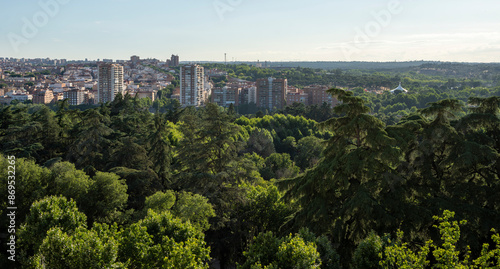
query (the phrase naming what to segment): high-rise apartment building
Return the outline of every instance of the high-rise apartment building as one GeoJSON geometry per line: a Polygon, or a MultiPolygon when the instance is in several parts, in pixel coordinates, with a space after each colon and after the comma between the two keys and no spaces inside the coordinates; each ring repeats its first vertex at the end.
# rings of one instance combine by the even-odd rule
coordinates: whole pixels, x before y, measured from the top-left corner
{"type": "Polygon", "coordinates": [[[98,95],[97,99],[99,103],[104,103],[113,101],[115,97],[119,92],[123,94],[124,86],[124,77],[123,66],[116,64],[104,63],[99,65],[98,72],[98,76],[99,80],[98,85],[98,95]]]}
{"type": "Polygon", "coordinates": [[[137,64],[140,62],[140,57],[135,55],[133,56],[131,56],[131,60],[132,64],[136,65],[137,64]]]}
{"type": "Polygon", "coordinates": [[[242,97],[240,103],[243,104],[252,104],[250,103],[256,104],[257,102],[257,97],[256,92],[257,94],[257,88],[254,86],[245,86],[242,90],[240,96],[242,97]]]}
{"type": "Polygon", "coordinates": [[[181,105],[186,106],[200,106],[205,103],[206,93],[205,95],[204,74],[204,67],[197,65],[189,65],[187,66],[182,66],[180,70],[180,101],[181,105]]]}
{"type": "Polygon", "coordinates": [[[88,97],[88,91],[87,91],[83,88],[73,88],[71,89],[63,92],[63,97],[64,99],[68,99],[68,104],[71,105],[78,105],[85,104],[89,102],[88,97]]]}
{"type": "Polygon", "coordinates": [[[217,87],[212,90],[211,97],[211,102],[215,103],[222,107],[229,107],[231,104],[235,106],[239,106],[240,104],[240,96],[242,89],[242,88],[232,86],[228,87],[229,86],[226,86],[222,87],[217,87]]]}
{"type": "Polygon", "coordinates": [[[177,55],[171,55],[171,66],[176,67],[174,66],[179,66],[179,56],[177,55]]]}
{"type": "Polygon", "coordinates": [[[338,100],[334,97],[333,97],[326,91],[330,88],[329,87],[324,85],[309,85],[311,86],[307,86],[302,89],[304,93],[308,94],[308,100],[307,104],[310,105],[321,105],[324,103],[326,103],[332,107],[336,106],[338,104],[338,100]]]}
{"type": "Polygon", "coordinates": [[[166,59],[168,60],[166,61],[168,66],[170,67],[174,67],[179,66],[179,57],[178,55],[174,55],[172,54],[170,59],[166,59]]]}
{"type": "Polygon", "coordinates": [[[308,94],[301,90],[295,87],[290,87],[289,85],[287,92],[287,105],[291,105],[295,103],[301,103],[305,105],[309,104],[308,103],[308,94]]]}
{"type": "Polygon", "coordinates": [[[286,104],[286,95],[288,86],[287,79],[278,79],[270,77],[266,79],[258,79],[256,84],[257,88],[257,106],[260,107],[266,108],[270,110],[277,109],[282,109],[286,104]]]}

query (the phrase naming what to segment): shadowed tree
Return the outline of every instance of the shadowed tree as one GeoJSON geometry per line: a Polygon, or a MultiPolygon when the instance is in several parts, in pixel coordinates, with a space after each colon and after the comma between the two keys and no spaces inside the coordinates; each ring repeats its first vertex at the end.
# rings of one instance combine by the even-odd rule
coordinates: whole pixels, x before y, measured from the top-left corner
{"type": "Polygon", "coordinates": [[[145,170],[149,169],[152,165],[152,163],[148,157],[146,149],[142,146],[137,143],[138,141],[132,137],[125,137],[120,139],[120,141],[115,141],[116,146],[110,154],[111,155],[106,166],[106,171],[115,167],[125,167],[133,169],[141,170],[145,170]]]}
{"type": "Polygon", "coordinates": [[[231,117],[220,109],[216,104],[208,104],[207,106],[202,119],[202,127],[199,131],[199,137],[197,142],[202,145],[202,147],[197,158],[206,160],[204,165],[201,168],[206,171],[215,174],[222,172],[230,162],[236,160],[237,154],[242,145],[237,139],[239,131],[239,127],[231,122],[231,117]]]}
{"type": "Polygon", "coordinates": [[[309,136],[303,138],[298,141],[297,146],[297,153],[294,160],[295,160],[296,164],[304,170],[314,167],[318,163],[322,156],[322,153],[325,147],[323,140],[314,136],[309,136]]]}
{"type": "Polygon", "coordinates": [[[217,216],[211,220],[211,228],[207,233],[207,237],[212,244],[213,250],[212,255],[220,260],[221,268],[230,263],[241,249],[241,241],[237,230],[239,225],[236,217],[238,205],[242,204],[245,200],[244,191],[237,185],[244,180],[253,179],[255,168],[250,160],[239,161],[238,153],[241,149],[240,127],[232,123],[230,116],[215,104],[208,104],[202,112],[201,121],[197,120],[194,113],[185,114],[182,119],[183,123],[180,128],[183,134],[183,138],[179,145],[179,161],[181,166],[177,184],[181,190],[187,191],[205,196],[214,207],[217,216]]]}
{"type": "Polygon", "coordinates": [[[288,178],[295,177],[300,172],[300,168],[296,166],[294,162],[290,159],[290,155],[287,153],[278,154],[280,153],[274,153],[265,159],[264,166],[260,171],[262,177],[266,180],[288,178]]]}
{"type": "Polygon", "coordinates": [[[145,198],[155,193],[164,189],[162,185],[160,180],[155,172],[150,169],[146,170],[136,170],[123,167],[115,167],[109,171],[118,175],[122,178],[126,180],[127,189],[128,193],[128,203],[127,208],[131,209],[140,210],[144,207],[145,198]]]}
{"type": "Polygon", "coordinates": [[[43,150],[39,153],[40,157],[37,162],[44,163],[50,159],[61,156],[66,149],[61,143],[60,135],[62,131],[60,126],[57,124],[57,120],[55,117],[55,113],[50,110],[47,106],[42,106],[39,110],[32,114],[32,120],[40,123],[41,129],[37,134],[36,138],[43,147],[43,150]]]}
{"type": "Polygon", "coordinates": [[[171,184],[170,170],[170,166],[172,161],[172,151],[170,142],[168,138],[168,123],[163,115],[156,113],[154,119],[152,131],[148,138],[148,154],[150,159],[153,163],[153,169],[162,180],[165,187],[171,184]]]}
{"type": "Polygon", "coordinates": [[[447,209],[456,211],[459,217],[470,220],[469,224],[463,228],[463,234],[464,242],[470,245],[473,251],[479,252],[482,242],[488,241],[487,235],[490,228],[498,229],[500,220],[497,213],[500,208],[500,198],[497,194],[500,190],[499,178],[500,174],[500,153],[500,122],[499,113],[500,97],[491,97],[487,98],[470,98],[469,102],[471,113],[460,119],[455,127],[460,137],[450,150],[445,163],[450,168],[450,176],[445,182],[446,192],[450,198],[450,203],[454,206],[447,209]]]}
{"type": "Polygon", "coordinates": [[[179,120],[183,111],[182,107],[180,103],[177,99],[168,99],[171,100],[172,104],[170,105],[173,107],[166,112],[166,116],[168,120],[174,123],[177,123],[179,120]]]}
{"type": "Polygon", "coordinates": [[[61,147],[65,150],[70,147],[77,135],[76,132],[78,131],[73,127],[81,121],[81,114],[83,113],[78,110],[69,110],[69,105],[68,103],[69,99],[65,99],[61,101],[58,101],[56,105],[57,107],[55,118],[60,128],[60,132],[59,137],[60,137],[61,147]]]}
{"type": "MultiPolygon", "coordinates": [[[[149,131],[149,125],[152,119],[151,113],[149,113],[148,108],[142,105],[137,95],[133,98],[127,93],[125,96],[117,95],[114,101],[109,104],[110,122],[111,122],[110,127],[123,136],[130,136],[140,140],[144,139],[149,131]]],[[[107,113],[100,112],[104,115],[107,113]]]]}
{"type": "Polygon", "coordinates": [[[41,150],[43,150],[43,145],[35,139],[39,133],[42,129],[42,125],[38,122],[29,122],[21,126],[11,126],[5,131],[5,135],[1,138],[2,150],[5,153],[14,155],[20,158],[30,158],[39,159],[41,150]]]}
{"type": "Polygon", "coordinates": [[[251,132],[248,142],[247,140],[247,145],[246,150],[249,152],[254,152],[265,158],[266,158],[270,155],[275,152],[274,144],[273,142],[273,138],[270,132],[266,129],[256,128],[251,132]]]}
{"type": "Polygon", "coordinates": [[[71,146],[68,152],[68,159],[76,164],[77,168],[89,169],[94,168],[98,170],[103,170],[106,162],[107,154],[106,150],[110,145],[111,143],[107,137],[114,131],[105,124],[109,121],[109,118],[99,113],[97,109],[91,109],[83,112],[83,119],[76,127],[78,131],[78,137],[71,146]]]}
{"type": "Polygon", "coordinates": [[[429,179],[432,178],[443,179],[449,173],[444,164],[446,158],[452,145],[456,143],[459,138],[457,132],[450,124],[450,120],[456,118],[455,114],[461,107],[460,102],[457,100],[446,99],[435,103],[430,103],[428,107],[420,110],[419,112],[423,115],[431,118],[432,122],[425,127],[423,134],[423,140],[420,144],[419,149],[421,156],[424,173],[427,173],[423,176],[429,179]]]}
{"type": "Polygon", "coordinates": [[[456,100],[450,100],[449,99],[429,104],[429,106],[419,111],[424,117],[416,118],[407,124],[407,130],[414,130],[413,137],[407,145],[409,146],[405,151],[405,158],[408,162],[409,167],[404,169],[407,177],[415,190],[414,194],[418,194],[423,209],[432,211],[424,214],[427,219],[437,212],[432,212],[436,207],[442,206],[442,202],[434,198],[443,196],[443,183],[450,184],[451,174],[448,157],[452,148],[456,145],[460,138],[454,127],[450,123],[451,119],[456,118],[455,114],[461,107],[460,102],[456,100]]]}
{"type": "Polygon", "coordinates": [[[5,153],[12,154],[19,158],[33,158],[38,160],[40,158],[40,154],[44,147],[38,138],[43,129],[43,127],[41,123],[37,121],[33,121],[32,115],[29,115],[26,106],[11,108],[13,106],[8,106],[7,108],[3,109],[0,117],[1,123],[4,128],[0,129],[0,149],[5,153]]]}
{"type": "Polygon", "coordinates": [[[16,123],[15,114],[12,108],[14,108],[11,106],[7,106],[4,108],[2,108],[0,115],[0,133],[3,137],[5,130],[10,126],[16,123]]]}
{"type": "Polygon", "coordinates": [[[240,151],[242,144],[238,139],[239,131],[239,126],[230,122],[230,116],[219,108],[216,104],[209,103],[203,112],[201,122],[197,121],[196,116],[192,114],[185,115],[180,129],[184,136],[179,145],[179,160],[182,167],[182,172],[178,175],[182,177],[182,182],[177,182],[183,187],[204,195],[211,193],[210,189],[214,187],[218,187],[222,184],[221,180],[228,179],[228,168],[233,167],[229,163],[235,163],[238,159],[237,153],[240,151]]]}
{"type": "Polygon", "coordinates": [[[185,109],[182,116],[181,116],[179,129],[183,135],[182,139],[179,143],[178,152],[178,170],[189,173],[194,172],[199,169],[198,158],[196,156],[198,152],[198,142],[199,134],[198,132],[200,128],[201,122],[195,111],[193,107],[189,107],[185,109]]]}
{"type": "Polygon", "coordinates": [[[394,146],[395,140],[389,137],[385,130],[382,122],[373,116],[367,114],[369,110],[360,97],[353,97],[353,93],[337,89],[329,89],[329,93],[337,97],[342,103],[334,108],[335,113],[342,116],[333,118],[321,123],[321,127],[334,133],[332,138],[327,141],[327,146],[323,154],[324,158],[319,162],[317,166],[296,178],[280,182],[280,186],[287,191],[284,198],[288,201],[296,200],[302,208],[297,214],[295,219],[297,225],[309,227],[319,234],[330,234],[336,242],[340,243],[342,255],[349,256],[356,244],[366,236],[370,229],[379,229],[383,230],[392,225],[398,224],[392,213],[384,203],[384,196],[390,192],[391,175],[395,173],[395,169],[399,163],[400,151],[394,146]]]}

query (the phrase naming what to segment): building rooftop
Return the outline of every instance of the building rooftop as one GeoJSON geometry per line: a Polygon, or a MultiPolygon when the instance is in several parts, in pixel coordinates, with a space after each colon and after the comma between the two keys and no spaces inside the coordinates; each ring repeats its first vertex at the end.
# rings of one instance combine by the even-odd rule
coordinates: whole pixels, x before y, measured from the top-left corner
{"type": "Polygon", "coordinates": [[[390,91],[392,93],[400,92],[407,93],[408,91],[402,87],[401,82],[400,82],[398,87],[390,91]]]}

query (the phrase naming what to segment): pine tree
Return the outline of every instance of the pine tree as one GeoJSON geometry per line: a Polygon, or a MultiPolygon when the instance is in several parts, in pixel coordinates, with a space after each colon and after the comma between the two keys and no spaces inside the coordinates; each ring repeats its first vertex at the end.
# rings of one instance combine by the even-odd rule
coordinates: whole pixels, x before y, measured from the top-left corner
{"type": "Polygon", "coordinates": [[[61,156],[66,149],[61,145],[60,135],[62,131],[55,118],[55,113],[51,111],[48,107],[42,105],[41,109],[32,114],[32,121],[39,122],[41,126],[41,130],[37,133],[36,140],[42,144],[43,149],[40,153],[40,158],[38,161],[41,163],[45,163],[47,160],[61,156]]]}
{"type": "Polygon", "coordinates": [[[171,144],[168,138],[168,123],[163,115],[156,113],[154,119],[153,127],[148,139],[148,154],[150,159],[153,163],[153,169],[162,180],[165,186],[167,186],[172,183],[170,173],[171,169],[170,167],[172,160],[172,151],[171,144]]]}
{"type": "Polygon", "coordinates": [[[396,174],[395,170],[399,163],[400,157],[400,151],[395,145],[395,140],[387,135],[382,122],[373,116],[366,114],[370,111],[361,98],[353,96],[353,93],[337,89],[329,89],[329,93],[337,97],[342,103],[334,108],[334,112],[342,116],[321,123],[321,127],[333,132],[333,137],[327,141],[327,147],[324,152],[324,157],[316,167],[293,179],[280,182],[281,187],[288,190],[284,196],[288,201],[296,200],[302,208],[296,215],[297,226],[308,226],[319,234],[330,234],[334,240],[342,245],[344,255],[351,253],[355,243],[364,238],[371,229],[384,229],[395,224],[395,212],[391,212],[384,203],[384,196],[391,192],[392,175],[396,174]]]}
{"type": "Polygon", "coordinates": [[[106,125],[109,121],[108,117],[103,115],[96,109],[91,109],[83,112],[83,120],[76,126],[78,134],[77,138],[71,146],[68,152],[68,159],[72,162],[76,164],[77,168],[92,171],[92,168],[103,171],[109,154],[106,150],[109,148],[111,142],[107,137],[114,131],[106,125]]]}

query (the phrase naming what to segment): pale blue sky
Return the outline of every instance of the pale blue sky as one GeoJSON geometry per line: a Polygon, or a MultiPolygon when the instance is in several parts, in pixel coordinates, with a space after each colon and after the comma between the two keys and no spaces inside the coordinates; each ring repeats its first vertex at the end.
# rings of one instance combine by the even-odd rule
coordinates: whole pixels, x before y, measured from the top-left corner
{"type": "Polygon", "coordinates": [[[307,1],[289,0],[190,0],[184,1],[146,0],[142,1],[124,0],[56,0],[22,1],[0,0],[0,57],[37,58],[95,59],[100,58],[127,59],[132,55],[138,55],[142,58],[156,58],[164,60],[172,54],[178,54],[182,61],[222,61],[226,52],[228,60],[249,61],[351,61],[437,60],[449,61],[500,62],[500,2],[496,0],[344,0],[311,0],[307,1]],[[42,7],[41,3],[58,3],[52,15],[42,7]],[[386,14],[377,21],[375,14],[386,14]]]}

